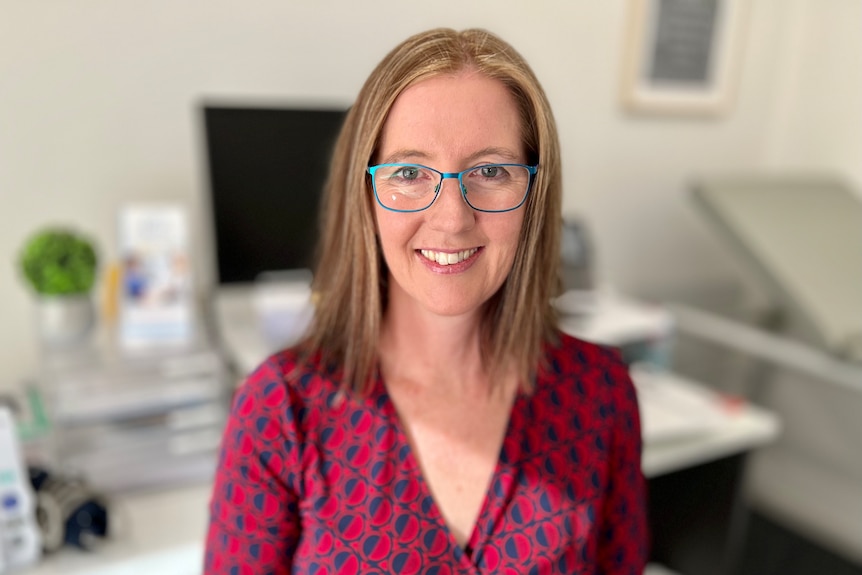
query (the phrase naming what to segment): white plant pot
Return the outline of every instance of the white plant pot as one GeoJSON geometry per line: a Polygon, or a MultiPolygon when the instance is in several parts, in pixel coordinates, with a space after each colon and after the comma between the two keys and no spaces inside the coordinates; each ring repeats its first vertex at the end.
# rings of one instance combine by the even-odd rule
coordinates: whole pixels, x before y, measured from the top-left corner
{"type": "Polygon", "coordinates": [[[44,346],[51,348],[60,348],[74,346],[85,342],[93,330],[95,323],[95,309],[91,298],[88,294],[74,296],[42,296],[37,302],[37,318],[39,337],[44,346]]]}

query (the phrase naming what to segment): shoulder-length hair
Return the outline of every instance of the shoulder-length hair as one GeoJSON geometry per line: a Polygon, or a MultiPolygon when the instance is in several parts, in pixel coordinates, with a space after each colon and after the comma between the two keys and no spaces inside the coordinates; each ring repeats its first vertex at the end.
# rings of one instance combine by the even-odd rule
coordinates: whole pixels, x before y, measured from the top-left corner
{"type": "Polygon", "coordinates": [[[394,101],[406,88],[424,79],[471,69],[502,82],[512,93],[522,116],[522,136],[529,163],[540,166],[525,205],[525,214],[513,267],[506,281],[486,305],[481,327],[483,360],[493,376],[503,366],[515,368],[524,389],[529,390],[540,364],[544,344],[556,342],[556,316],[550,300],[559,293],[559,251],[561,219],[561,176],[558,135],[550,107],[542,87],[523,57],[500,38],[484,30],[472,29],[459,32],[449,29],[435,29],[412,36],[392,50],[371,73],[347,115],[335,147],[322,203],[321,234],[313,283],[316,301],[315,319],[302,346],[307,357],[313,356],[341,373],[343,389],[367,393],[377,374],[377,349],[382,318],[386,305],[388,272],[376,234],[373,193],[366,169],[374,160],[385,121],[394,101]]]}

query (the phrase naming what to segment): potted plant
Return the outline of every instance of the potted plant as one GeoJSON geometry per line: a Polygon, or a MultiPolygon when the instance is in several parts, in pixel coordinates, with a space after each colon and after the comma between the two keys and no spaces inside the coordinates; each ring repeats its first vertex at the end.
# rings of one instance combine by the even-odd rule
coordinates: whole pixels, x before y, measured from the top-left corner
{"type": "Polygon", "coordinates": [[[19,258],[20,271],[37,296],[39,332],[41,340],[48,346],[59,346],[80,342],[89,334],[95,324],[95,314],[91,293],[96,280],[98,259],[93,243],[86,237],[71,229],[56,227],[50,227],[37,232],[25,242],[19,258]]]}

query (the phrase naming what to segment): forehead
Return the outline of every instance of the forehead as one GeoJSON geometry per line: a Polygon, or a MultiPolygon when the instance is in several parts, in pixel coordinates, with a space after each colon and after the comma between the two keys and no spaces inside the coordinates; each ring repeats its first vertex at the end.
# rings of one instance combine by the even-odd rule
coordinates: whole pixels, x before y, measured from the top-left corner
{"type": "Polygon", "coordinates": [[[398,97],[390,110],[382,131],[379,149],[380,161],[390,161],[389,156],[404,151],[412,151],[435,158],[464,157],[486,148],[508,149],[514,156],[523,156],[522,130],[520,114],[514,97],[502,82],[474,71],[468,70],[421,80],[405,89],[398,97]]]}

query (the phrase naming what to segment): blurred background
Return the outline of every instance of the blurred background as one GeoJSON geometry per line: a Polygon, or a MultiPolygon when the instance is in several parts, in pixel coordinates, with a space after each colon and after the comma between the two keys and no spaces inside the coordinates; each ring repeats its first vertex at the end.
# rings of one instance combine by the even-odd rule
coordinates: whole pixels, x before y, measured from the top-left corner
{"type": "Polygon", "coordinates": [[[201,198],[207,193],[198,105],[205,98],[275,103],[296,99],[348,106],[372,68],[388,50],[407,35],[432,26],[486,26],[512,43],[530,62],[547,91],[559,125],[562,143],[566,214],[578,214],[589,222],[597,252],[596,275],[627,293],[653,295],[719,285],[739,280],[735,263],[694,213],[686,193],[695,175],[726,172],[815,170],[838,174],[859,190],[862,182],[860,111],[860,3],[855,0],[756,0],[751,5],[732,103],[718,118],[648,117],[627,115],[620,103],[628,2],[443,2],[425,8],[385,2],[258,2],[250,6],[233,2],[102,2],[89,0],[28,2],[4,1],[0,30],[0,207],[0,253],[7,266],[0,284],[0,360],[6,381],[24,375],[36,360],[31,304],[12,264],[27,235],[47,222],[68,222],[96,237],[105,262],[115,257],[117,209],[129,201],[179,200],[192,210],[198,276],[210,278],[208,247],[201,232],[201,198]]]}
{"type": "MultiPolygon", "coordinates": [[[[200,106],[206,101],[275,106],[292,102],[347,108],[372,68],[394,45],[411,34],[435,26],[488,28],[510,42],[530,63],[545,88],[555,114],[562,143],[565,216],[584,221],[589,229],[594,282],[636,298],[654,302],[683,301],[734,314],[771,308],[771,296],[699,214],[691,199],[692,182],[728,175],[821,175],[843,183],[858,200],[862,195],[862,4],[859,0],[739,0],[745,10],[738,23],[728,84],[722,87],[723,102],[704,113],[632,110],[625,89],[634,4],[624,0],[439,1],[429,4],[371,0],[359,2],[112,0],[0,0],[0,364],[0,389],[13,389],[32,376],[41,362],[33,299],[16,268],[21,247],[33,231],[50,224],[71,225],[95,239],[102,264],[96,290],[101,298],[107,288],[106,267],[119,262],[118,211],[129,203],[167,202],[184,206],[189,219],[189,250],[195,289],[203,296],[216,280],[207,201],[208,185],[200,106]]],[[[702,379],[710,377],[704,361],[728,362],[728,358],[691,346],[683,361],[702,379]]],[[[851,565],[854,559],[844,543],[831,551],[851,565]]]]}

